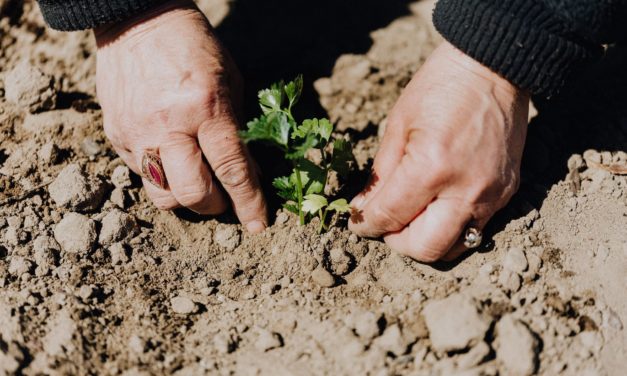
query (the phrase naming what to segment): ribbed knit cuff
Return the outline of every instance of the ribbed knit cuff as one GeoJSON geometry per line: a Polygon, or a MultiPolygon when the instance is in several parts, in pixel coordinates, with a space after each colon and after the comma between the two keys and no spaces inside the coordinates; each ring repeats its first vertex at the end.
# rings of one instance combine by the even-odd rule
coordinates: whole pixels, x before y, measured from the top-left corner
{"type": "Polygon", "coordinates": [[[446,40],[473,58],[505,78],[518,87],[546,97],[553,95],[563,84],[566,77],[574,66],[600,53],[597,48],[570,40],[565,37],[567,33],[565,25],[550,11],[534,0],[440,0],[436,5],[433,18],[436,27],[446,40]]]}
{"type": "Polygon", "coordinates": [[[39,0],[39,4],[45,20],[51,28],[63,31],[74,31],[94,28],[109,23],[121,21],[129,18],[147,9],[156,4],[163,2],[163,0],[116,0],[112,1],[108,0],[39,0]]]}

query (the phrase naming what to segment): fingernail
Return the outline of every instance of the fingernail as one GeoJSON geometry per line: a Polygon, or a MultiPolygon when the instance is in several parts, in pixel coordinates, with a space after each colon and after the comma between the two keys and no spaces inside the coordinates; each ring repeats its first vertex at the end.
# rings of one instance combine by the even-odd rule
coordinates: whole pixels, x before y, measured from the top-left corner
{"type": "Polygon", "coordinates": [[[258,220],[254,220],[245,225],[249,233],[256,234],[263,232],[265,230],[266,226],[263,222],[258,220]]]}

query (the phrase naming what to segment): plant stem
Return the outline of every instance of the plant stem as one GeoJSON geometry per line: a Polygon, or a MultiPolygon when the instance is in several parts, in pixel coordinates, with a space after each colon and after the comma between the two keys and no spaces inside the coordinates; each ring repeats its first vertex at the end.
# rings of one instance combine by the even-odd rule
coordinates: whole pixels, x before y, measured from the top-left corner
{"type": "Polygon", "coordinates": [[[303,187],[301,179],[301,172],[297,164],[294,168],[296,175],[297,189],[297,193],[299,217],[300,224],[301,226],[305,225],[305,218],[304,214],[302,210],[303,198],[303,187]]]}
{"type": "Polygon", "coordinates": [[[328,210],[326,209],[323,211],[321,208],[319,211],[320,223],[320,225],[318,230],[318,234],[321,234],[323,230],[326,230],[327,228],[325,223],[328,210]]]}

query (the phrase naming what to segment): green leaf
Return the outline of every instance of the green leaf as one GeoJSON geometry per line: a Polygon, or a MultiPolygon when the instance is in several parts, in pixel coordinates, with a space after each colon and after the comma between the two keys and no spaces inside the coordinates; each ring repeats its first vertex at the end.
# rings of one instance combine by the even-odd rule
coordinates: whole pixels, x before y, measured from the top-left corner
{"type": "Polygon", "coordinates": [[[270,89],[266,89],[259,91],[258,96],[261,108],[265,115],[274,112],[281,111],[281,108],[283,100],[283,82],[279,82],[272,85],[270,89]]]}
{"type": "Polygon", "coordinates": [[[311,135],[306,138],[303,142],[292,147],[292,151],[286,154],[286,158],[292,160],[296,160],[302,158],[304,158],[307,153],[310,149],[316,148],[320,144],[318,139],[315,135],[311,135]]]}
{"type": "Polygon", "coordinates": [[[290,82],[284,86],[284,90],[287,96],[290,110],[298,101],[302,93],[303,85],[303,75],[298,75],[295,80],[290,82]]]}
{"type": "Polygon", "coordinates": [[[289,133],[292,125],[286,114],[279,112],[275,113],[270,113],[248,122],[246,131],[240,132],[240,136],[244,142],[257,141],[263,141],[275,144],[281,147],[287,147],[289,140],[289,133]]]}
{"type": "Polygon", "coordinates": [[[326,183],[326,179],[327,175],[325,170],[321,167],[306,159],[300,162],[299,165],[302,174],[306,175],[306,182],[302,180],[304,195],[320,193],[324,191],[324,187],[326,183]]]}
{"type": "Polygon", "coordinates": [[[289,211],[295,214],[299,214],[299,212],[297,206],[291,203],[284,203],[282,207],[289,211]]]}
{"type": "Polygon", "coordinates": [[[333,130],[333,126],[331,122],[327,119],[323,118],[324,119],[308,119],[304,120],[302,124],[293,132],[292,137],[293,139],[302,138],[306,138],[310,136],[317,136],[326,141],[329,140],[333,130]]]}
{"type": "Polygon", "coordinates": [[[305,212],[312,214],[316,214],[320,210],[328,205],[328,201],[324,196],[315,194],[311,194],[304,196],[305,200],[303,201],[302,210],[305,212]]]}
{"type": "Polygon", "coordinates": [[[329,204],[328,209],[329,210],[335,211],[338,213],[345,213],[350,211],[350,206],[346,199],[337,199],[329,204]]]}
{"type": "Polygon", "coordinates": [[[318,121],[318,133],[324,140],[328,141],[333,131],[333,125],[328,119],[324,118],[318,121]]]}
{"type": "Polygon", "coordinates": [[[295,201],[297,200],[296,188],[295,184],[292,184],[289,177],[278,177],[273,180],[272,184],[277,190],[277,195],[285,200],[290,201],[290,200],[295,201]]]}
{"type": "Polygon", "coordinates": [[[342,178],[346,178],[349,174],[352,166],[355,160],[352,150],[352,145],[347,141],[343,139],[338,139],[334,141],[333,148],[333,154],[331,162],[331,168],[337,172],[342,178]]]}

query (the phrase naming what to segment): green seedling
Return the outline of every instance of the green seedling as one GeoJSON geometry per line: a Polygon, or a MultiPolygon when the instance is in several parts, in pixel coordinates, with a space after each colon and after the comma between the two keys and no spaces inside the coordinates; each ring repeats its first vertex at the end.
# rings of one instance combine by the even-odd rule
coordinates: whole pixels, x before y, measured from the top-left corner
{"type": "Polygon", "coordinates": [[[263,114],[247,124],[247,130],[240,132],[243,142],[259,141],[281,148],[287,160],[291,161],[293,167],[292,174],[274,179],[273,184],[279,196],[285,200],[283,207],[299,216],[300,225],[303,225],[313,217],[318,216],[320,220],[319,232],[328,229],[327,216],[331,213],[347,213],[350,209],[347,200],[342,198],[330,202],[325,193],[330,174],[335,173],[342,178],[346,178],[354,160],[350,143],[344,139],[333,136],[334,125],[327,119],[308,119],[298,123],[291,112],[300,97],[303,87],[303,79],[300,75],[293,81],[288,83],[280,82],[258,93],[259,101],[263,114]],[[317,155],[318,163],[314,163],[311,155],[317,155]]]}

